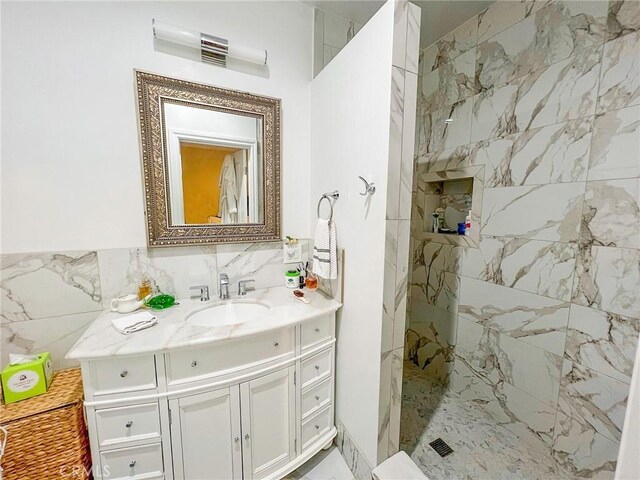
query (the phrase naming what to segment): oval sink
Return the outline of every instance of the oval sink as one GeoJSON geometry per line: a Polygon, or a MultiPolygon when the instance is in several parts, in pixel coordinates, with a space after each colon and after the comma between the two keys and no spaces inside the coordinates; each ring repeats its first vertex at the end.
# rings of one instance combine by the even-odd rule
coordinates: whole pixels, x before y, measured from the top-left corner
{"type": "Polygon", "coordinates": [[[218,326],[234,325],[240,323],[260,319],[270,308],[263,304],[255,302],[234,302],[214,305],[204,308],[193,313],[187,317],[186,322],[192,325],[209,327],[218,326]]]}

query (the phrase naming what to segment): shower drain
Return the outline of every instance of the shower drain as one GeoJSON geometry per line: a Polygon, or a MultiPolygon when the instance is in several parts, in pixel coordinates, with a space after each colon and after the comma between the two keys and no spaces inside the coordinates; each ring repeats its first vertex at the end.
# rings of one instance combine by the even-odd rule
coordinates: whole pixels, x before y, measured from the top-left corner
{"type": "Polygon", "coordinates": [[[441,438],[438,438],[428,444],[442,457],[444,457],[454,452],[449,445],[441,438]]]}

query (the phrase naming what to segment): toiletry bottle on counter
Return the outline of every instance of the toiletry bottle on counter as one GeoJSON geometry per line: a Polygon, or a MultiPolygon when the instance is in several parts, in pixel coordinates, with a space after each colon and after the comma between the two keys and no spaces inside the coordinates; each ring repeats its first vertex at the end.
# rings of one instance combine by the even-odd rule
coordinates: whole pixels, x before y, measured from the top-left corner
{"type": "Polygon", "coordinates": [[[465,219],[465,228],[464,235],[468,236],[470,235],[471,223],[471,219],[470,214],[468,214],[465,219]]]}
{"type": "Polygon", "coordinates": [[[143,299],[152,293],[152,288],[150,280],[146,277],[143,277],[142,281],[138,288],[138,300],[142,300],[143,299]]]}
{"type": "Polygon", "coordinates": [[[291,289],[295,289],[299,288],[299,283],[300,273],[296,270],[290,270],[286,272],[285,277],[285,285],[286,287],[291,289]]]}

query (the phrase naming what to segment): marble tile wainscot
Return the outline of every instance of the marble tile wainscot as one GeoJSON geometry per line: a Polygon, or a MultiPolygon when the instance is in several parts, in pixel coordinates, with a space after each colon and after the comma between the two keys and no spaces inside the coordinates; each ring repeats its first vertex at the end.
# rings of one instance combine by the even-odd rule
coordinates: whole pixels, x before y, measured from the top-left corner
{"type": "MultiPolygon", "coordinates": [[[[111,299],[122,294],[135,293],[143,277],[149,278],[158,290],[184,299],[193,293],[188,287],[200,284],[209,285],[212,298],[217,295],[217,280],[219,271],[227,273],[233,286],[242,278],[255,278],[257,288],[267,288],[281,285],[284,271],[282,242],[266,242],[215,246],[189,247],[175,247],[163,249],[132,248],[36,253],[4,254],[0,256],[0,290],[2,297],[0,316],[1,364],[7,364],[9,353],[26,353],[47,351],[51,353],[55,370],[77,366],[77,362],[63,358],[69,349],[101,311],[109,309],[111,299]]],[[[309,241],[302,239],[303,257],[307,257],[309,241]]]]}

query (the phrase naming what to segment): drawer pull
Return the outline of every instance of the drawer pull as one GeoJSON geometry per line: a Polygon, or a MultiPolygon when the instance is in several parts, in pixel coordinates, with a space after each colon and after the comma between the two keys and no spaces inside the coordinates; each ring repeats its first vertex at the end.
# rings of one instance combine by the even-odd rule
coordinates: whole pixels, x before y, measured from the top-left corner
{"type": "Polygon", "coordinates": [[[319,333],[320,331],[320,329],[318,328],[313,329],[315,330],[315,332],[319,333]]]}
{"type": "Polygon", "coordinates": [[[320,366],[319,365],[315,365],[315,369],[318,370],[319,370],[320,366]]]}
{"type": "Polygon", "coordinates": [[[136,460],[133,460],[129,465],[130,468],[134,468],[136,464],[136,460]]]}
{"type": "Polygon", "coordinates": [[[315,395],[315,399],[318,401],[320,398],[320,396],[319,395],[315,395]]]}
{"type": "Polygon", "coordinates": [[[274,342],[274,347],[278,347],[279,345],[279,343],[278,342],[274,342]]]}
{"type": "Polygon", "coordinates": [[[234,436],[234,442],[237,443],[238,443],[240,439],[237,435],[235,438],[234,436]]]}
{"type": "Polygon", "coordinates": [[[123,370],[120,374],[121,377],[123,378],[127,376],[128,375],[128,371],[127,370],[123,370]]]}
{"type": "Polygon", "coordinates": [[[196,367],[197,365],[197,360],[195,360],[191,362],[191,367],[196,367]]]}
{"type": "Polygon", "coordinates": [[[320,426],[316,424],[315,427],[317,429],[321,428],[320,427],[320,426]]]}
{"type": "Polygon", "coordinates": [[[130,420],[126,423],[125,427],[126,425],[126,428],[131,428],[131,427],[133,423],[133,422],[134,421],[130,420]]]}

